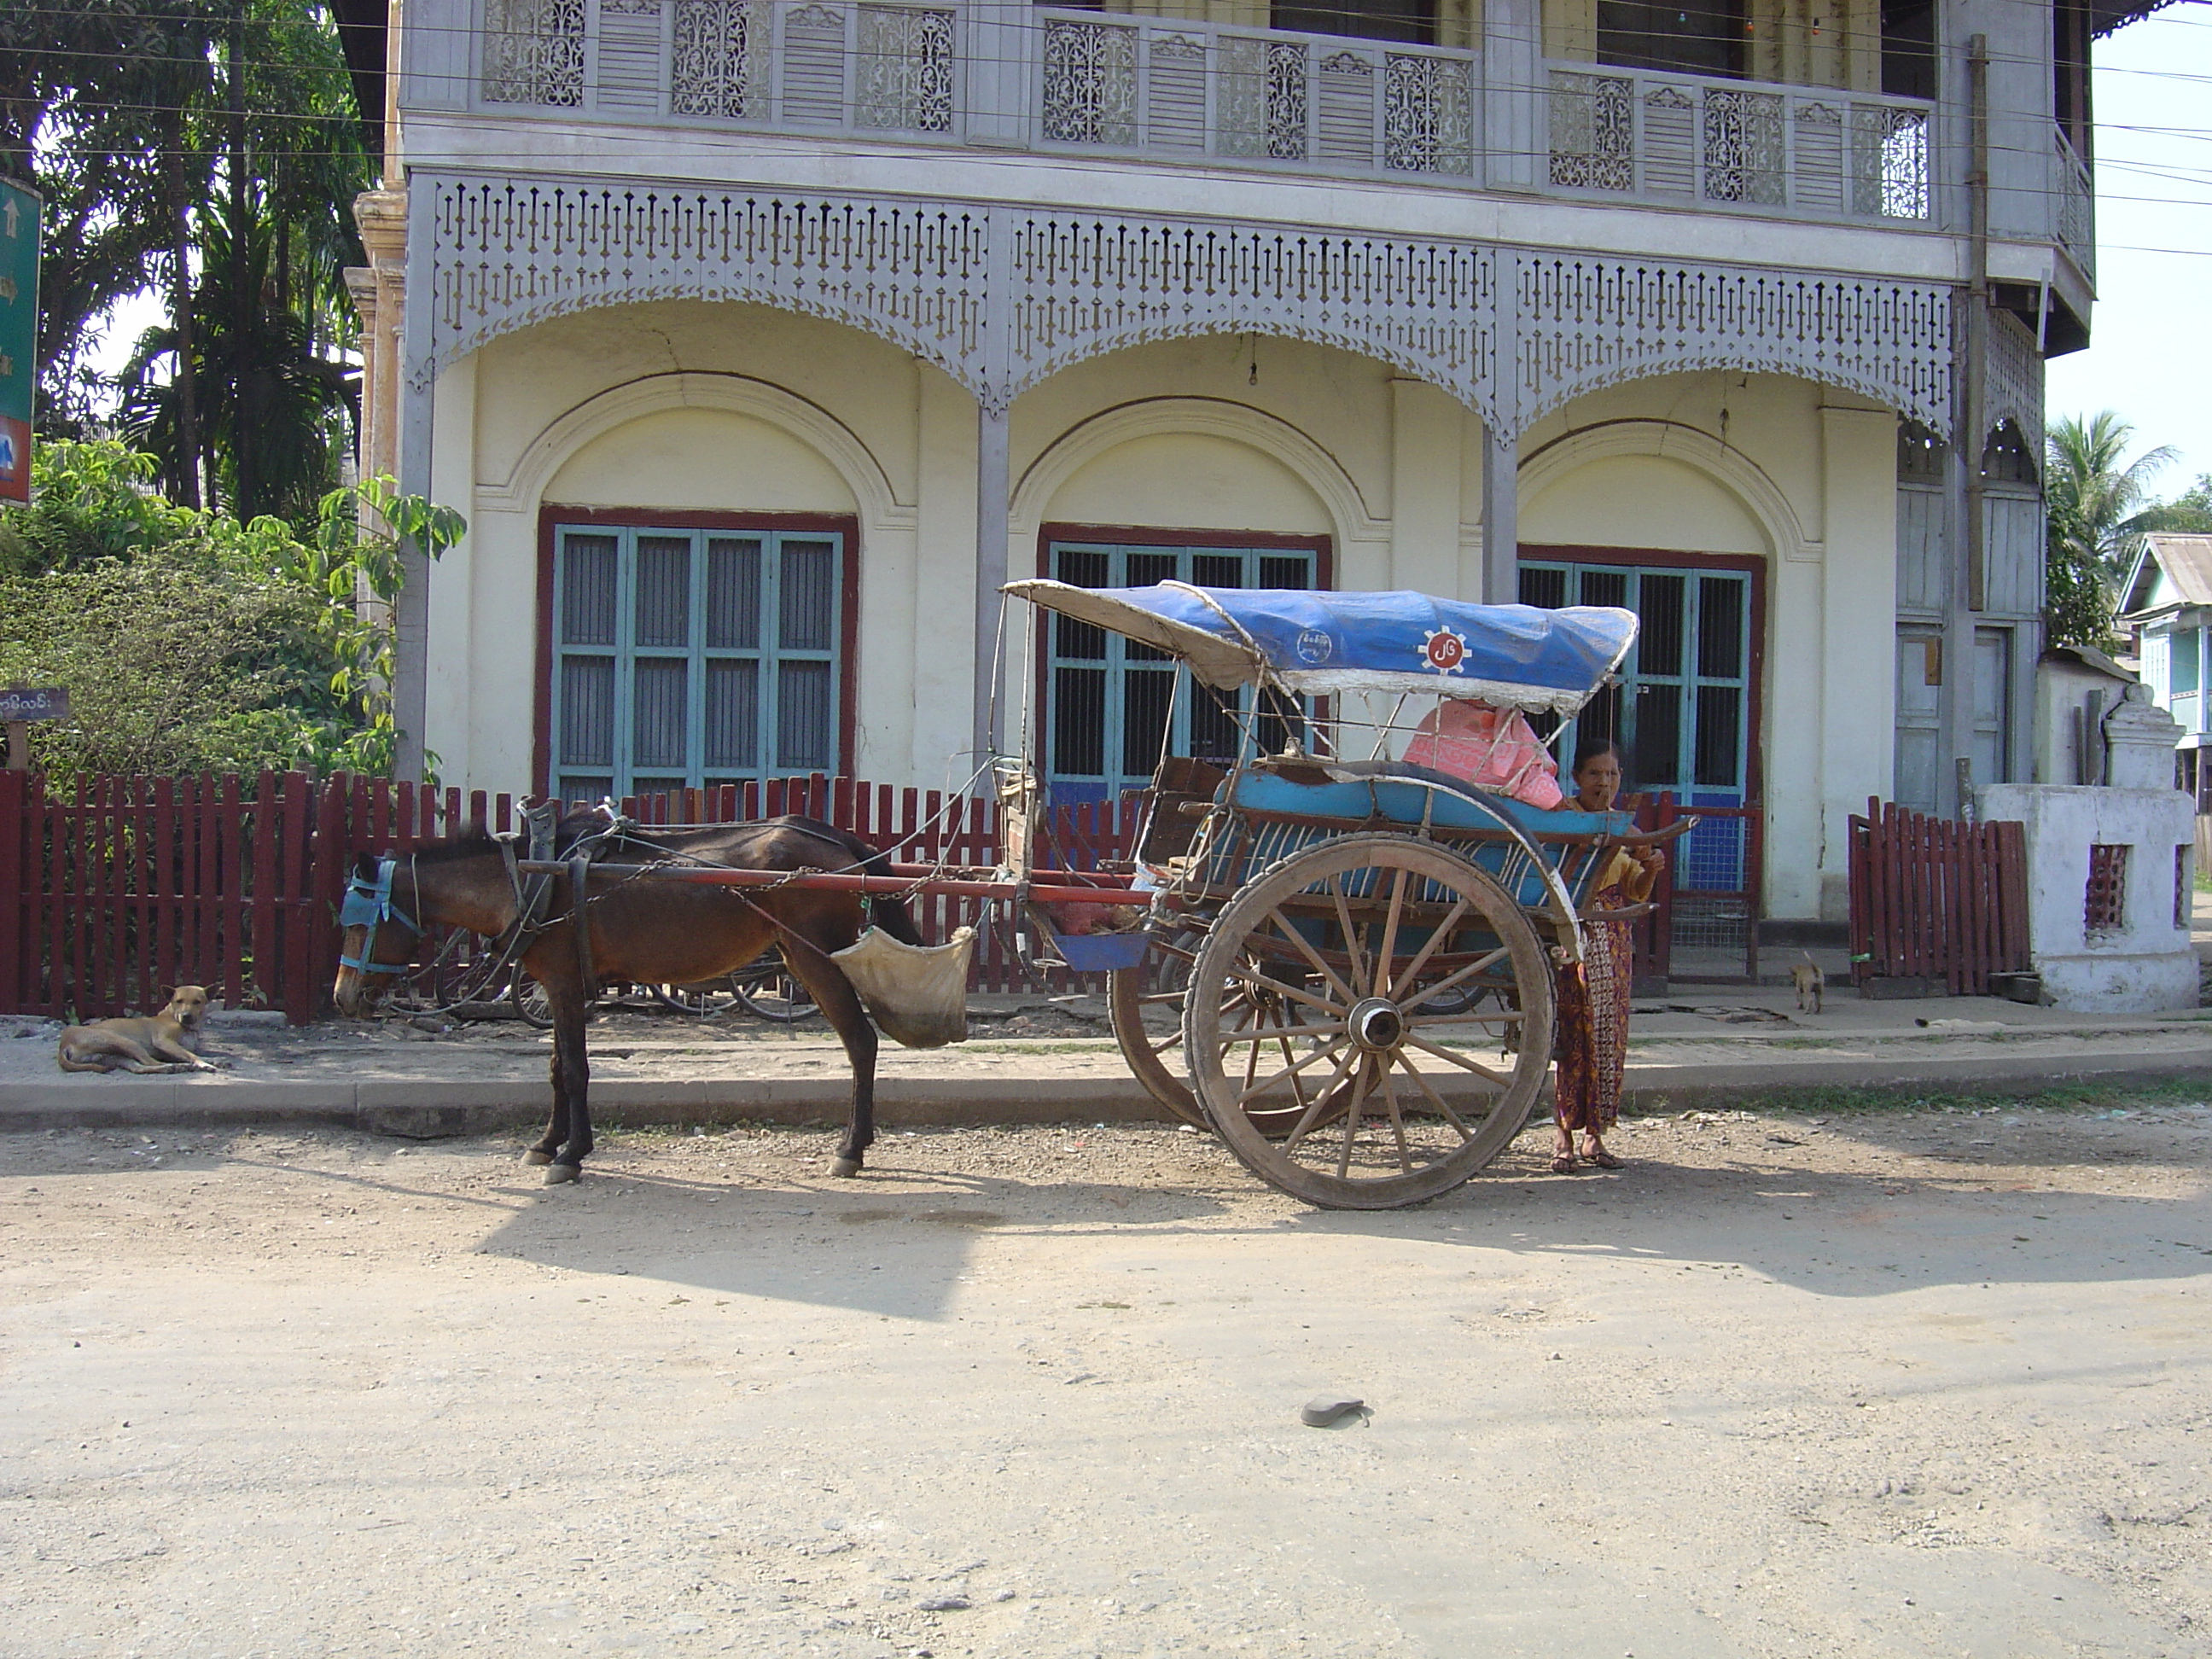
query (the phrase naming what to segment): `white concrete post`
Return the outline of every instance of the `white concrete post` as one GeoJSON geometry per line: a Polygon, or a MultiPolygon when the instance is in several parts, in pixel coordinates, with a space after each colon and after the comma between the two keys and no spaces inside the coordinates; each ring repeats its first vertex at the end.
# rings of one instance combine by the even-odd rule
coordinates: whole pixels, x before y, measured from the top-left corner
{"type": "Polygon", "coordinates": [[[1495,429],[1485,430],[1482,495],[1484,567],[1481,603],[1512,604],[1519,601],[1517,503],[1517,443],[1510,439],[1501,440],[1495,429]]]}
{"type": "Polygon", "coordinates": [[[1848,917],[1848,823],[1871,795],[1889,796],[1894,764],[1894,681],[1890,672],[1870,670],[1862,642],[1888,639],[1896,610],[1896,416],[1889,410],[1822,406],[1822,459],[1819,774],[1822,797],[1819,913],[1825,921],[1843,921],[1848,917]]]}
{"type": "Polygon", "coordinates": [[[974,766],[981,764],[1002,749],[1006,719],[999,696],[1002,683],[999,630],[1002,599],[999,590],[1007,580],[1009,542],[1010,412],[979,404],[973,699],[971,728],[974,766]]]}
{"type": "Polygon", "coordinates": [[[1532,191],[1537,185],[1540,153],[1547,149],[1546,93],[1541,61],[1541,14],[1539,0],[1487,0],[1483,8],[1483,86],[1484,177],[1491,189],[1532,191]]]}
{"type": "Polygon", "coordinates": [[[1030,88],[1028,37],[1030,30],[1043,27],[1027,0],[969,0],[960,12],[965,35],[965,140],[972,144],[1006,148],[1023,146],[1028,141],[1030,88]]]}

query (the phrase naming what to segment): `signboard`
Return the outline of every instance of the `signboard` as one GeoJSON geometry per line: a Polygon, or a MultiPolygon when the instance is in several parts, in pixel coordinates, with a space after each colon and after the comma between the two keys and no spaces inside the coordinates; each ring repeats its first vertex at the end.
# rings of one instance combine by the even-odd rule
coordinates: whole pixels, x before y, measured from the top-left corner
{"type": "Polygon", "coordinates": [[[64,688],[15,688],[0,690],[0,723],[26,722],[68,719],[70,712],[69,693],[64,688]]]}
{"type": "Polygon", "coordinates": [[[19,185],[0,179],[0,500],[28,502],[36,362],[40,227],[40,198],[19,185]]]}

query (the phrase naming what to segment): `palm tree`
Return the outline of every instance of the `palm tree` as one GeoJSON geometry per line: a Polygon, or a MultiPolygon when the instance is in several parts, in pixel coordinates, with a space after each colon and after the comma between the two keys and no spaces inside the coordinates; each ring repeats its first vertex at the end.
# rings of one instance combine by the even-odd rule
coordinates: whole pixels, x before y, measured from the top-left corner
{"type": "Polygon", "coordinates": [[[2053,423],[2046,436],[2046,621],[2052,642],[2102,647],[2109,642],[2117,592],[2141,548],[2142,534],[2154,510],[2147,493],[2150,475],[2176,459],[2172,448],[2160,446],[2123,465],[2135,428],[2110,410],[2087,417],[2065,417],[2053,423]]]}

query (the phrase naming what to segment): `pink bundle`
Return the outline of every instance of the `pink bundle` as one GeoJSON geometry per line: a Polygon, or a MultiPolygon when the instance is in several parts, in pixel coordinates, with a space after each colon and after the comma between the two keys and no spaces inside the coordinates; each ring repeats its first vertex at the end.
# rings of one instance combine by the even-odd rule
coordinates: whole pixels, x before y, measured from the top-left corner
{"type": "Polygon", "coordinates": [[[1502,710],[1478,702],[1447,698],[1420,723],[1403,757],[1407,763],[1426,766],[1466,780],[1480,787],[1506,794],[1544,811],[1558,808],[1565,798],[1557,779],[1557,764],[1518,710],[1502,710]]]}

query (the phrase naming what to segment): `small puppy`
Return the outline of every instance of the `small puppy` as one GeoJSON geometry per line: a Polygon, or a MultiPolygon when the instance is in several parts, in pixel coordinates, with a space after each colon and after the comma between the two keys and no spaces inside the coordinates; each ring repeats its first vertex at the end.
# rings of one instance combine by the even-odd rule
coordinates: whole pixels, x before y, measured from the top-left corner
{"type": "Polygon", "coordinates": [[[1825,973],[1807,954],[1803,962],[1791,966],[1790,972],[1799,1010],[1816,1014],[1820,1013],[1825,985],[1825,973]]]}
{"type": "Polygon", "coordinates": [[[67,1028],[60,1034],[58,1064],[64,1072],[104,1072],[123,1069],[141,1074],[187,1070],[214,1071],[219,1069],[196,1054],[209,997],[204,987],[180,984],[160,1014],[149,1018],[114,1018],[67,1028]]]}

